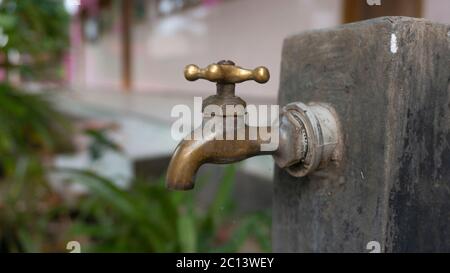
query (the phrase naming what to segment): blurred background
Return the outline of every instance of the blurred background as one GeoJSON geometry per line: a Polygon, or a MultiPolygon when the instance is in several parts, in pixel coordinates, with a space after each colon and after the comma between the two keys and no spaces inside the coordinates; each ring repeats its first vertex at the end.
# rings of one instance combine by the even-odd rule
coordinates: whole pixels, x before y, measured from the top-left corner
{"type": "Polygon", "coordinates": [[[224,59],[234,60],[240,66],[251,68],[263,65],[270,69],[272,77],[268,84],[245,83],[238,85],[237,92],[250,104],[276,104],[282,43],[286,37],[307,30],[323,28],[385,15],[401,15],[425,18],[450,25],[450,0],[380,0],[381,5],[369,5],[379,1],[349,0],[60,0],[0,0],[0,252],[71,252],[79,247],[85,252],[271,252],[271,205],[273,164],[270,157],[258,157],[230,166],[205,165],[201,168],[195,190],[188,192],[169,192],[164,187],[164,175],[171,154],[177,143],[171,138],[170,127],[175,120],[169,114],[175,104],[193,105],[193,96],[205,97],[216,92],[213,84],[206,82],[188,83],[183,76],[184,65],[192,63],[202,66],[224,59]]]}

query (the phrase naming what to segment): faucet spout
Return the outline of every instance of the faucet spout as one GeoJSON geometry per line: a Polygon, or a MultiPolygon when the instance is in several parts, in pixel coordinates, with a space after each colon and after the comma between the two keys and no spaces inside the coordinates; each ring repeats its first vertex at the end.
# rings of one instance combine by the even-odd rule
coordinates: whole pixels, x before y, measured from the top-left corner
{"type": "MultiPolygon", "coordinates": [[[[227,140],[224,138],[218,138],[219,133],[212,133],[203,137],[201,140],[193,140],[194,131],[191,135],[180,142],[175,151],[168,167],[166,183],[167,188],[175,190],[189,190],[193,188],[196,174],[201,165],[208,163],[221,164],[234,163],[254,156],[272,154],[276,151],[265,151],[261,149],[261,145],[270,141],[270,127],[260,128],[262,127],[253,127],[245,126],[245,140],[227,140]],[[253,140],[248,140],[249,132],[258,132],[257,137],[253,140]]],[[[201,130],[204,128],[200,128],[196,130],[201,130]]]]}

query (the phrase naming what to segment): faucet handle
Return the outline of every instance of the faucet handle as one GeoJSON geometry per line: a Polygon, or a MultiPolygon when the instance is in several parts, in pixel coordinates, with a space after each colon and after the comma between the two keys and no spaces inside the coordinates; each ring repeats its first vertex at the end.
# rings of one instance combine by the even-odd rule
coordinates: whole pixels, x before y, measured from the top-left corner
{"type": "Polygon", "coordinates": [[[197,65],[191,64],[186,66],[184,72],[185,78],[190,81],[195,81],[199,79],[203,79],[223,84],[233,84],[240,83],[245,81],[252,80],[262,84],[267,82],[269,80],[270,76],[269,70],[265,67],[261,66],[256,68],[252,70],[245,69],[235,65],[235,63],[231,61],[221,61],[216,64],[212,64],[203,69],[198,67],[197,65]]]}

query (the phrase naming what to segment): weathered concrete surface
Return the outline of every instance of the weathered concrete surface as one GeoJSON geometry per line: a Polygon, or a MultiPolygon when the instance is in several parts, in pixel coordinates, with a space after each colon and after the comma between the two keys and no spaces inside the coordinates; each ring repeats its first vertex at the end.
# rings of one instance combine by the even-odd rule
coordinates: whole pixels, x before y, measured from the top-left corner
{"type": "Polygon", "coordinates": [[[306,178],[294,178],[278,168],[275,175],[273,223],[273,243],[275,252],[368,252],[365,247],[369,241],[379,241],[384,252],[450,252],[450,26],[432,23],[424,20],[401,17],[385,17],[331,29],[308,32],[288,38],[284,41],[279,97],[280,105],[295,101],[321,101],[333,105],[338,112],[344,133],[344,160],[327,169],[306,178]]]}

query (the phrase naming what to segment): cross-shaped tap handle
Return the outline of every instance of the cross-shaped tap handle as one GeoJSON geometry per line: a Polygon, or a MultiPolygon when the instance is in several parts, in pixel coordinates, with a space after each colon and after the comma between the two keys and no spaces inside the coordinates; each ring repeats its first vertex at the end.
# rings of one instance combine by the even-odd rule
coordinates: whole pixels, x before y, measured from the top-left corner
{"type": "Polygon", "coordinates": [[[269,70],[265,67],[261,66],[256,68],[252,70],[245,69],[235,65],[235,63],[231,61],[222,61],[210,65],[205,68],[200,68],[196,65],[191,64],[186,66],[184,72],[185,78],[190,81],[195,81],[199,79],[204,79],[213,82],[224,84],[233,84],[240,83],[245,81],[252,80],[262,84],[267,82],[269,80],[270,76],[269,70]]]}

